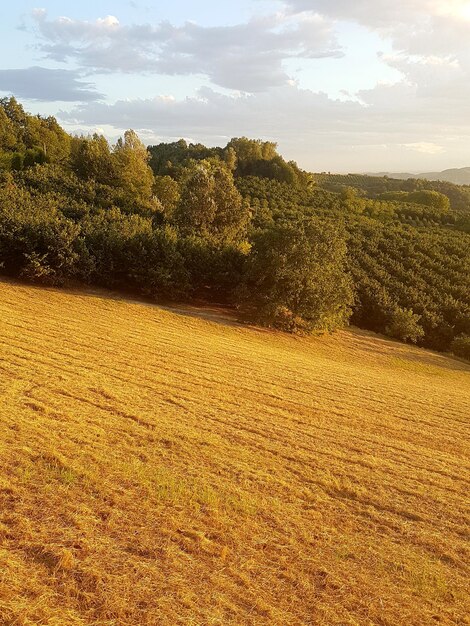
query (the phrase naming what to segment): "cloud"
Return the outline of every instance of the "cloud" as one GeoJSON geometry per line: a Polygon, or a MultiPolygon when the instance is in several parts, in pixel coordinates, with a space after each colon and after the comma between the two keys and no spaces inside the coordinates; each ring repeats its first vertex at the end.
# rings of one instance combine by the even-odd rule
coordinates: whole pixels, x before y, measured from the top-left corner
{"type": "Polygon", "coordinates": [[[388,0],[322,0],[284,0],[293,14],[297,13],[319,15],[328,20],[354,21],[378,33],[384,38],[389,39],[397,53],[408,56],[411,62],[421,62],[421,57],[430,58],[457,59],[462,66],[468,67],[470,63],[468,44],[470,36],[470,0],[396,0],[392,3],[388,0]]]}
{"type": "Polygon", "coordinates": [[[432,154],[430,155],[439,154],[446,150],[441,146],[434,143],[426,142],[418,142],[416,143],[411,143],[403,144],[403,147],[408,149],[414,151],[424,154],[432,154]]]}
{"type": "Polygon", "coordinates": [[[359,92],[357,96],[366,104],[387,114],[390,120],[394,120],[399,110],[403,120],[414,118],[417,129],[427,120],[432,119],[437,128],[464,122],[468,114],[468,104],[470,97],[470,0],[462,0],[358,0],[284,0],[292,14],[311,15],[320,15],[326,20],[354,21],[380,35],[384,41],[392,44],[393,54],[379,54],[382,61],[402,74],[402,82],[392,86],[378,86],[372,90],[359,92]]]}
{"type": "Polygon", "coordinates": [[[388,0],[337,0],[284,0],[284,4],[294,13],[305,12],[313,12],[328,16],[334,19],[347,20],[353,20],[365,25],[375,28],[393,29],[402,24],[415,28],[420,26],[420,22],[413,21],[416,16],[427,19],[436,16],[450,16],[460,18],[470,14],[468,10],[469,0],[396,0],[392,2],[388,0]]]}
{"type": "Polygon", "coordinates": [[[11,93],[17,97],[22,98],[47,102],[61,101],[70,102],[89,102],[98,100],[103,97],[94,87],[91,83],[82,81],[77,71],[61,69],[49,69],[42,67],[32,67],[21,69],[0,69],[0,91],[11,93]]]}
{"type": "Polygon", "coordinates": [[[185,137],[211,145],[223,145],[233,136],[247,136],[278,141],[282,152],[289,158],[298,159],[302,166],[317,171],[328,169],[340,169],[352,171],[367,171],[371,169],[414,168],[419,153],[421,167],[440,165],[434,160],[447,151],[464,155],[467,150],[465,136],[470,130],[470,122],[462,114],[444,128],[438,123],[443,109],[432,105],[425,116],[417,104],[411,86],[388,86],[362,93],[363,102],[333,100],[323,93],[318,93],[295,86],[281,86],[262,93],[239,96],[224,95],[208,88],[201,89],[196,97],[180,99],[161,97],[150,99],[121,100],[113,104],[95,103],[81,105],[68,112],[62,111],[58,116],[68,124],[109,126],[116,134],[131,126],[144,135],[150,143],[185,137]],[[394,106],[392,102],[404,102],[401,107],[394,106]]]}
{"type": "Polygon", "coordinates": [[[50,21],[44,11],[36,11],[33,16],[41,41],[37,47],[48,59],[63,62],[73,59],[82,67],[94,72],[136,72],[166,75],[198,75],[206,77],[216,85],[226,88],[250,93],[285,84],[291,79],[284,67],[284,60],[294,58],[306,59],[342,56],[342,52],[327,20],[317,15],[290,17],[280,14],[257,18],[238,25],[205,27],[191,22],[176,27],[166,20],[154,25],[146,24],[122,25],[116,17],[108,16],[92,22],[62,17],[50,21]]]}
{"type": "Polygon", "coordinates": [[[155,134],[202,137],[210,135],[214,138],[242,134],[253,136],[260,134],[271,137],[289,135],[292,128],[302,126],[308,122],[310,130],[323,131],[325,119],[333,120],[335,116],[342,119],[364,108],[360,104],[330,100],[325,94],[316,94],[308,90],[301,90],[294,86],[276,87],[264,93],[236,96],[222,94],[209,88],[201,88],[196,97],[188,97],[180,100],[167,96],[161,96],[151,99],[121,100],[113,104],[100,103],[78,106],[68,112],[62,111],[59,116],[68,122],[81,123],[107,124],[121,129],[126,128],[131,121],[138,130],[153,129],[155,134]]]}
{"type": "MultiPolygon", "coordinates": [[[[284,5],[278,14],[254,18],[245,23],[229,26],[203,26],[189,22],[178,26],[165,21],[154,24],[123,25],[112,15],[89,22],[67,18],[50,19],[45,11],[38,11],[33,18],[40,38],[38,46],[42,54],[55,61],[72,62],[89,74],[111,72],[157,75],[195,75],[232,91],[230,96],[213,88],[201,88],[195,97],[181,98],[160,95],[154,98],[121,100],[111,103],[87,101],[59,114],[69,128],[101,125],[111,137],[132,126],[150,142],[186,137],[213,145],[223,144],[232,136],[245,135],[278,141],[284,154],[312,170],[333,169],[354,171],[439,169],[468,162],[467,138],[470,132],[468,105],[470,98],[470,1],[456,0],[326,0],[278,0],[284,5]],[[292,68],[305,67],[305,62],[293,63],[291,59],[334,58],[351,52],[341,46],[340,33],[346,33],[345,44],[348,40],[347,20],[361,25],[365,47],[372,45],[381,62],[397,70],[402,78],[394,84],[379,84],[369,89],[343,91],[341,101],[301,87],[303,75],[292,68]],[[380,52],[381,40],[387,53],[380,52]]],[[[346,59],[343,67],[351,67],[350,59],[346,59]]],[[[357,37],[358,28],[350,30],[357,37]]]]}

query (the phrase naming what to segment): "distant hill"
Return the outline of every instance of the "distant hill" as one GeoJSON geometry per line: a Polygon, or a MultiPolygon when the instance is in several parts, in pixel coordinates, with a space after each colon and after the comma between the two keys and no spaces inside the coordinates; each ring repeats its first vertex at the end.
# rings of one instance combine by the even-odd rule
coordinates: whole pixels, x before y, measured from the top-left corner
{"type": "Polygon", "coordinates": [[[430,172],[417,174],[405,173],[390,173],[386,172],[376,173],[371,173],[368,175],[379,177],[387,176],[396,179],[424,179],[432,181],[444,181],[453,183],[459,185],[470,185],[470,167],[466,167],[460,168],[447,169],[441,172],[430,172]]]}

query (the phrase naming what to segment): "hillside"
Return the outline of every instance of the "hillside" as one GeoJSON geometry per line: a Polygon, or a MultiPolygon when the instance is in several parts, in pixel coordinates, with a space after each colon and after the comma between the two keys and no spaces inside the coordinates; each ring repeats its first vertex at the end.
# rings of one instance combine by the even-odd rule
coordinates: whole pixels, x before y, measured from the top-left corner
{"type": "Polygon", "coordinates": [[[134,131],[128,130],[112,145],[101,135],[75,137],[66,133],[54,119],[30,115],[14,97],[0,99],[0,122],[7,131],[0,139],[0,274],[49,286],[60,286],[79,282],[161,301],[220,303],[237,308],[255,324],[299,334],[328,331],[351,324],[409,343],[470,359],[470,188],[447,183],[353,175],[315,174],[304,171],[293,161],[285,161],[274,142],[235,136],[223,147],[209,147],[180,140],[146,147],[134,131]]]}
{"type": "Polygon", "coordinates": [[[444,181],[459,185],[470,185],[470,167],[465,167],[461,168],[454,168],[448,169],[438,172],[426,172],[417,174],[405,173],[393,173],[383,172],[375,174],[369,174],[371,175],[380,177],[387,176],[391,178],[402,179],[423,179],[431,181],[444,181]]]}
{"type": "Polygon", "coordinates": [[[349,330],[324,338],[298,338],[239,325],[229,318],[193,309],[166,310],[149,304],[126,301],[108,292],[69,292],[0,281],[0,433],[0,569],[0,623],[4,625],[95,626],[217,625],[221,626],[396,625],[464,624],[470,609],[468,592],[468,420],[470,405],[469,366],[457,360],[390,341],[363,331],[349,330]]]}

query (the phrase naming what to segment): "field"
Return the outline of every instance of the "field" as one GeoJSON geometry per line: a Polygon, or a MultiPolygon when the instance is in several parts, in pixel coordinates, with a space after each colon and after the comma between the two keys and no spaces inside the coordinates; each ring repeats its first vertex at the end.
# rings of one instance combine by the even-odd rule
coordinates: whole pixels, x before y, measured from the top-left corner
{"type": "Polygon", "coordinates": [[[1,626],[312,626],[395,626],[469,624],[469,464],[470,367],[463,362],[352,329],[324,338],[295,338],[238,324],[216,311],[172,310],[122,299],[107,292],[70,292],[31,287],[2,280],[0,287],[0,620],[1,626]]]}

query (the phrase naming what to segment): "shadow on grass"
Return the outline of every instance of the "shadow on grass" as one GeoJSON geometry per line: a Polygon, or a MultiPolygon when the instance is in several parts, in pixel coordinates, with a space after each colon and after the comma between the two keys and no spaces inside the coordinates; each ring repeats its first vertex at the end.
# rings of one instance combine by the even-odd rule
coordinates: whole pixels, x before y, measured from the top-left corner
{"type": "MultiPolygon", "coordinates": [[[[8,277],[0,276],[0,282],[43,292],[59,293],[62,291],[82,297],[92,297],[110,301],[134,303],[173,313],[180,316],[204,320],[227,327],[248,328],[264,334],[282,334],[286,338],[290,336],[275,330],[254,325],[233,308],[226,305],[209,303],[197,299],[190,303],[177,302],[164,299],[157,300],[131,292],[114,290],[84,284],[79,282],[69,283],[64,287],[50,287],[8,277]]],[[[441,353],[399,342],[368,330],[352,327],[344,330],[352,340],[351,352],[358,350],[368,353],[375,357],[385,357],[392,365],[414,373],[437,373],[439,369],[470,373],[470,363],[451,354],[441,353]]],[[[310,337],[302,337],[299,339],[308,341],[310,337]]]]}

